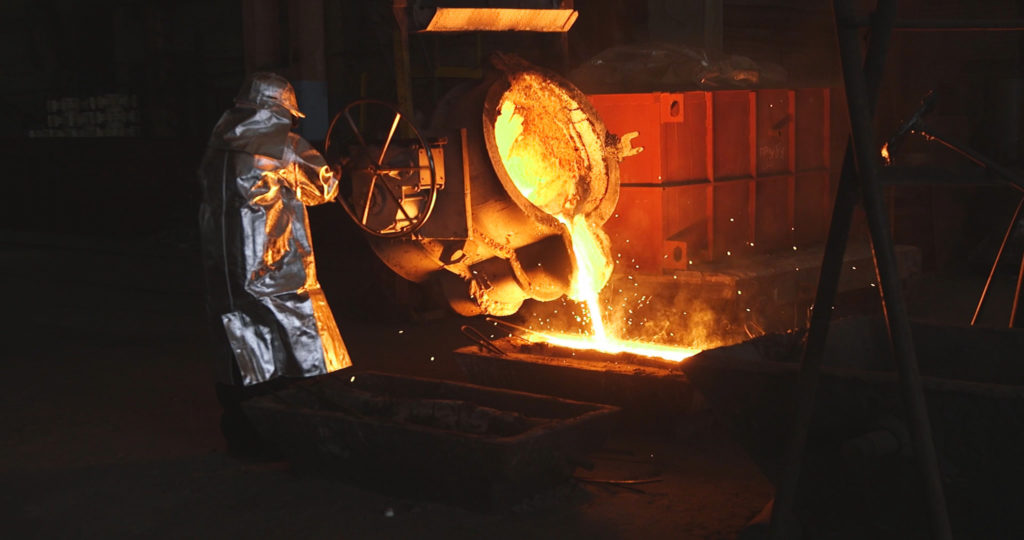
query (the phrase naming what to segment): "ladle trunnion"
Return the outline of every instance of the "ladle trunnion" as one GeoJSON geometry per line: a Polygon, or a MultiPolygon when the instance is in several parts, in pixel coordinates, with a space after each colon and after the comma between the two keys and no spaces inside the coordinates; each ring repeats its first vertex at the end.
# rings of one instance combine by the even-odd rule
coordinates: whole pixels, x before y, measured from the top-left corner
{"type": "Polygon", "coordinates": [[[333,120],[327,139],[327,159],[343,169],[342,205],[366,234],[374,251],[394,272],[416,283],[437,279],[451,307],[462,315],[508,315],[517,311],[525,299],[554,300],[569,292],[576,265],[567,223],[582,216],[607,260],[611,261],[608,238],[599,228],[611,216],[619,197],[619,160],[641,150],[630,148],[631,135],[621,138],[609,133],[586,97],[567,80],[510,55],[497,55],[492,61],[494,68],[478,85],[457,87],[440,100],[429,128],[421,134],[396,107],[368,100],[353,103],[333,120]]]}

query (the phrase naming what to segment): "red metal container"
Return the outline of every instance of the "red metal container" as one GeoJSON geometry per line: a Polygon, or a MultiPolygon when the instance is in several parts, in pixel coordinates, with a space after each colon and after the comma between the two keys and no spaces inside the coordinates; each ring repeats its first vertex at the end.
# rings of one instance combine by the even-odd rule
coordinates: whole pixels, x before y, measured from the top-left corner
{"type": "Polygon", "coordinates": [[[621,193],[615,213],[605,226],[612,240],[613,250],[633,272],[651,274],[686,268],[691,260],[703,262],[747,254],[791,250],[794,245],[823,242],[831,205],[830,172],[830,93],[828,88],[768,89],[635,94],[599,94],[587,96],[611,133],[640,132],[633,145],[645,147],[643,152],[621,162],[621,193]]]}

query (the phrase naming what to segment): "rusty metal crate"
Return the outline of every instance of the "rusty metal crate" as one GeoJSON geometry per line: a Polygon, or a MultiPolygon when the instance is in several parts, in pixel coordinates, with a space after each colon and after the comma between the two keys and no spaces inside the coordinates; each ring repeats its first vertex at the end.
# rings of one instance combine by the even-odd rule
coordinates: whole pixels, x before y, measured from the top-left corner
{"type": "Polygon", "coordinates": [[[570,400],[461,383],[372,372],[351,373],[343,371],[293,384],[285,390],[247,402],[244,409],[260,432],[280,446],[297,471],[328,476],[369,489],[403,497],[443,501],[475,509],[486,509],[512,503],[568,480],[580,457],[599,446],[620,409],[614,406],[570,400]]]}
{"type": "Polygon", "coordinates": [[[830,91],[826,88],[701,91],[675,93],[597,94],[587,96],[611,132],[619,134],[639,131],[633,145],[645,147],[643,153],[624,159],[620,167],[621,193],[614,215],[605,225],[615,253],[620,253],[632,273],[655,274],[687,268],[689,261],[704,262],[789,249],[794,245],[823,242],[831,204],[830,91]]]}

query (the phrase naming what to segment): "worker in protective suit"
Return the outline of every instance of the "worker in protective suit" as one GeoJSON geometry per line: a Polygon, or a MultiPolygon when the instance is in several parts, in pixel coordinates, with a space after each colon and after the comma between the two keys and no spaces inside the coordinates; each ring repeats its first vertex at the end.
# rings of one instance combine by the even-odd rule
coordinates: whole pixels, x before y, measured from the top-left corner
{"type": "Polygon", "coordinates": [[[225,410],[221,425],[231,450],[258,443],[258,437],[239,407],[243,400],[279,388],[287,378],[308,377],[328,373],[351,365],[350,358],[317,279],[306,206],[333,201],[338,189],[338,175],[331,171],[320,153],[291,129],[303,115],[298,108],[293,87],[285,78],[271,73],[256,73],[248,77],[235,100],[235,106],[223,114],[212,133],[199,172],[202,194],[199,219],[210,316],[214,318],[215,338],[223,345],[224,357],[218,364],[218,396],[225,410]]]}

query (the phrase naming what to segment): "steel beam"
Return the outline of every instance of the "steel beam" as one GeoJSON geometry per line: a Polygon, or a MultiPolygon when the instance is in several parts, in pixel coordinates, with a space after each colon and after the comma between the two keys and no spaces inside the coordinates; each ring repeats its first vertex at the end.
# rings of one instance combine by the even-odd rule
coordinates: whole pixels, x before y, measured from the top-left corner
{"type": "Polygon", "coordinates": [[[774,538],[791,538],[799,534],[792,519],[804,450],[813,409],[823,352],[856,198],[858,171],[863,205],[867,214],[883,306],[900,372],[901,388],[911,419],[914,445],[925,479],[933,535],[937,538],[950,538],[950,531],[929,421],[925,407],[906,307],[902,293],[881,188],[875,172],[878,157],[875,147],[872,120],[882,68],[895,13],[895,0],[880,0],[876,7],[868,49],[862,69],[860,38],[854,18],[844,0],[834,0],[835,19],[853,137],[848,145],[838,189],[806,347],[798,383],[797,407],[792,435],[779,481],[772,511],[771,533],[774,538]]]}

